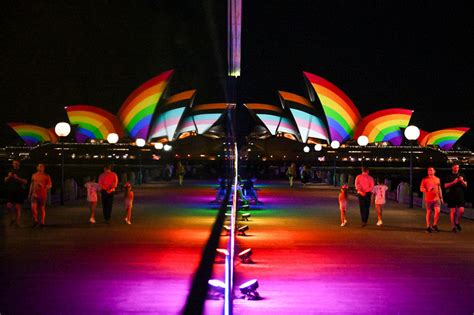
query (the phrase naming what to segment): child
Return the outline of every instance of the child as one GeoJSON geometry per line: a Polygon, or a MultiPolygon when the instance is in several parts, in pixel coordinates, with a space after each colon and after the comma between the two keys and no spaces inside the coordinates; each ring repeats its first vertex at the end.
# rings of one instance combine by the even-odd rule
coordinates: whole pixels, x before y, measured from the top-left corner
{"type": "Polygon", "coordinates": [[[45,165],[41,163],[37,165],[37,172],[32,175],[30,188],[29,193],[29,198],[31,201],[31,208],[34,220],[33,228],[38,225],[38,216],[37,209],[39,205],[41,212],[41,220],[40,227],[44,227],[46,211],[45,207],[47,198],[47,194],[48,190],[52,187],[51,179],[49,175],[45,173],[45,165]]]}
{"type": "Polygon", "coordinates": [[[341,225],[339,226],[343,227],[347,225],[346,212],[348,197],[348,186],[349,185],[345,184],[341,187],[338,198],[339,204],[340,213],[341,221],[341,225]]]}
{"type": "Polygon", "coordinates": [[[131,215],[134,197],[134,193],[131,189],[131,185],[128,181],[124,186],[124,203],[126,212],[126,216],[124,219],[126,223],[130,225],[131,223],[131,215]]]}
{"type": "Polygon", "coordinates": [[[373,191],[372,199],[374,200],[375,206],[377,212],[378,220],[376,225],[378,226],[382,226],[383,225],[382,216],[382,208],[383,206],[386,202],[385,196],[385,192],[388,190],[388,186],[385,185],[383,179],[379,178],[377,182],[377,185],[374,186],[373,191]]]}
{"type": "Polygon", "coordinates": [[[99,193],[100,191],[100,186],[99,184],[95,182],[96,177],[92,177],[84,186],[87,190],[87,201],[89,202],[90,212],[90,217],[89,222],[92,224],[96,223],[95,218],[95,210],[97,205],[99,193]]]}

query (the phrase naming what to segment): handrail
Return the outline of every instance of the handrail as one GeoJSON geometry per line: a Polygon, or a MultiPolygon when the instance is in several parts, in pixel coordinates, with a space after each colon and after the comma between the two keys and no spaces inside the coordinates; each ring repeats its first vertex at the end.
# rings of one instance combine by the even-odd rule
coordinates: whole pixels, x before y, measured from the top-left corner
{"type": "Polygon", "coordinates": [[[238,154],[237,145],[238,144],[234,143],[234,155],[234,174],[233,195],[231,213],[230,233],[227,245],[228,254],[225,261],[225,290],[224,313],[226,315],[231,315],[233,307],[233,290],[234,268],[235,237],[236,220],[237,206],[238,184],[238,154]]]}

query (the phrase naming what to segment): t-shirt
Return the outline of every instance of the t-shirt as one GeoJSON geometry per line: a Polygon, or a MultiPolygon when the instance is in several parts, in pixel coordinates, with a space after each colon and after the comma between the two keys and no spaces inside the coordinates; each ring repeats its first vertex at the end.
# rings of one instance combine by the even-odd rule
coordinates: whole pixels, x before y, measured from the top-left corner
{"type": "MultiPolygon", "coordinates": [[[[26,184],[22,184],[21,182],[16,179],[12,178],[10,178],[5,182],[7,191],[10,192],[17,192],[24,191],[26,188],[26,184]]],[[[8,171],[8,173],[14,174],[18,177],[25,180],[27,179],[27,177],[24,173],[24,172],[19,169],[15,169],[13,168],[8,171]]]]}
{"type": "Polygon", "coordinates": [[[92,182],[87,182],[84,186],[87,190],[87,201],[92,202],[97,202],[98,200],[98,193],[100,190],[100,186],[98,183],[92,182]]]}
{"type": "Polygon", "coordinates": [[[31,183],[32,187],[32,197],[44,199],[46,199],[47,195],[47,191],[52,185],[51,179],[49,175],[44,173],[39,173],[37,172],[32,175],[31,183]]]}
{"type": "Polygon", "coordinates": [[[384,185],[385,184],[382,184],[374,186],[373,191],[375,198],[375,204],[386,204],[385,193],[388,189],[388,186],[384,185]]]}
{"type": "MultiPolygon", "coordinates": [[[[457,202],[464,202],[464,191],[465,187],[460,181],[446,189],[446,196],[448,200],[448,201],[457,202]]],[[[446,178],[446,183],[450,183],[454,181],[457,178],[461,176],[465,179],[465,177],[461,174],[456,174],[450,173],[446,178]]]]}
{"type": "Polygon", "coordinates": [[[426,202],[437,201],[441,199],[440,192],[440,180],[439,178],[435,176],[431,177],[427,176],[422,181],[420,187],[420,191],[423,187],[425,191],[425,200],[426,202]]]}

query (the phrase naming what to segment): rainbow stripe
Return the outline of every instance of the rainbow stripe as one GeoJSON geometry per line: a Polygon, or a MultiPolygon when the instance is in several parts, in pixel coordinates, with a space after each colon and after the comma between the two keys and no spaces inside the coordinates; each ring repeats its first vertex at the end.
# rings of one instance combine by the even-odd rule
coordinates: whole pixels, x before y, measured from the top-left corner
{"type": "Polygon", "coordinates": [[[440,148],[445,151],[449,151],[454,145],[470,128],[462,127],[455,127],[453,128],[449,128],[436,131],[430,133],[426,142],[426,145],[436,145],[440,148]]]}
{"type": "Polygon", "coordinates": [[[303,72],[317,94],[322,106],[327,119],[331,140],[336,140],[342,143],[353,136],[358,123],[360,119],[360,115],[358,110],[348,96],[332,83],[323,78],[307,72],[303,72]]]}
{"type": "Polygon", "coordinates": [[[53,142],[50,134],[50,130],[36,125],[20,123],[8,123],[9,127],[11,127],[21,138],[27,146],[33,146],[41,142],[49,141],[53,142]]]}
{"type": "Polygon", "coordinates": [[[289,108],[299,132],[302,143],[306,143],[309,138],[320,139],[330,141],[325,127],[321,119],[316,116],[316,110],[307,98],[289,92],[279,91],[280,99],[283,106],[289,108]]]}
{"type": "Polygon", "coordinates": [[[403,137],[403,133],[401,129],[407,127],[411,118],[413,112],[412,110],[397,108],[395,108],[377,111],[365,117],[360,121],[354,136],[355,140],[361,135],[367,136],[369,140],[369,143],[382,142],[389,142],[396,146],[402,145],[403,137]]]}
{"type": "Polygon", "coordinates": [[[276,135],[278,126],[279,126],[283,114],[283,110],[280,107],[273,105],[258,103],[248,103],[244,104],[250,112],[258,118],[270,133],[272,135],[276,135]]]}
{"type": "Polygon", "coordinates": [[[118,116],[128,134],[134,139],[140,138],[147,139],[150,124],[158,102],[165,90],[173,72],[173,70],[169,70],[151,79],[140,86],[125,100],[118,113],[118,116]]]}
{"type": "Polygon", "coordinates": [[[429,137],[429,132],[420,129],[420,135],[418,139],[417,140],[418,144],[422,146],[426,146],[426,143],[429,137]]]}
{"type": "Polygon", "coordinates": [[[328,141],[328,136],[326,130],[322,121],[317,117],[306,112],[297,109],[289,108],[293,116],[299,131],[301,138],[302,142],[305,143],[308,141],[308,138],[312,138],[321,139],[328,141]]]}
{"type": "Polygon", "coordinates": [[[80,143],[84,142],[88,139],[107,139],[108,134],[113,133],[117,133],[121,138],[125,135],[122,127],[116,116],[98,107],[87,105],[74,105],[65,107],[69,120],[72,125],[77,125],[75,132],[76,141],[80,143]]]}
{"type": "Polygon", "coordinates": [[[227,108],[231,104],[223,103],[211,103],[209,104],[202,104],[192,107],[188,115],[184,118],[182,122],[177,129],[176,137],[185,132],[195,131],[198,134],[202,134],[209,130],[223,114],[227,108]]]}
{"type": "Polygon", "coordinates": [[[182,117],[187,107],[192,105],[192,104],[196,90],[190,90],[172,96],[168,98],[161,108],[156,109],[161,111],[156,116],[151,126],[150,131],[149,140],[153,139],[166,137],[168,141],[172,141],[176,138],[175,134],[182,117]]]}

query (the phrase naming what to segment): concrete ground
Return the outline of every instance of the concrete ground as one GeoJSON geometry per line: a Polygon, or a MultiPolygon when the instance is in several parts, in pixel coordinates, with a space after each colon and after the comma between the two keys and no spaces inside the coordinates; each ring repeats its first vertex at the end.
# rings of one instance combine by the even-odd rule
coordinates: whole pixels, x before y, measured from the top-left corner
{"type": "MultiPolygon", "coordinates": [[[[349,226],[340,228],[336,189],[329,186],[312,185],[290,189],[284,182],[261,182],[259,196],[264,205],[252,208],[250,222],[238,222],[250,225],[246,236],[237,236],[238,250],[253,248],[253,264],[236,263],[235,296],[240,297],[238,285],[250,279],[258,278],[261,300],[255,301],[237,298],[234,302],[234,314],[472,314],[474,310],[474,221],[464,219],[462,232],[455,234],[450,232],[449,217],[441,213],[440,225],[441,232],[430,234],[424,232],[424,212],[419,208],[412,209],[390,202],[385,206],[383,227],[375,226],[375,212],[372,208],[369,225],[361,228],[356,198],[351,195],[348,212],[349,226]]],[[[86,201],[78,201],[62,206],[53,206],[48,209],[47,226],[43,229],[31,228],[31,214],[25,211],[21,228],[8,227],[9,220],[4,212],[1,218],[3,235],[0,259],[3,273],[0,289],[0,314],[179,314],[184,305],[192,278],[218,208],[209,202],[215,197],[214,182],[189,181],[179,188],[175,182],[144,185],[135,189],[135,202],[132,223],[129,227],[123,220],[123,196],[116,195],[112,225],[102,224],[100,207],[95,225],[89,225],[86,201]]],[[[221,314],[222,300],[207,300],[205,314],[221,314]]],[[[223,279],[223,264],[216,260],[214,277],[223,279]]],[[[227,238],[223,233],[221,244],[222,248],[227,238]]]]}

